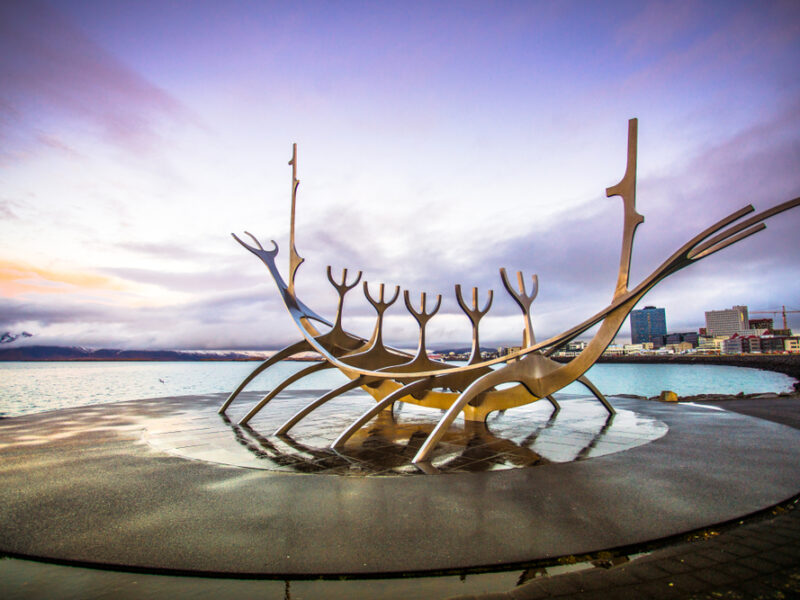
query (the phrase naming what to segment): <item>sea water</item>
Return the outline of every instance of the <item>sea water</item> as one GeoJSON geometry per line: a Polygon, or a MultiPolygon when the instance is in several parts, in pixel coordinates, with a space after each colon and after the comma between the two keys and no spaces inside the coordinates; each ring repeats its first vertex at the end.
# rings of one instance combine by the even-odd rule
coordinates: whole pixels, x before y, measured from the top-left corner
{"type": "MultiPolygon", "coordinates": [[[[0,416],[7,417],[77,406],[147,398],[229,392],[260,363],[256,362],[99,362],[14,362],[0,363],[0,416]]],[[[710,365],[647,364],[597,364],[588,371],[587,376],[605,395],[628,394],[652,397],[664,390],[671,390],[682,396],[709,393],[729,394],[791,391],[794,379],[784,374],[747,368],[710,365]]],[[[313,363],[288,361],[273,366],[257,377],[246,389],[266,392],[294,372],[309,367],[313,363]]],[[[329,390],[347,381],[336,369],[327,369],[314,374],[295,384],[294,389],[329,390]]],[[[588,393],[582,385],[573,383],[561,392],[582,395],[588,393]]]]}

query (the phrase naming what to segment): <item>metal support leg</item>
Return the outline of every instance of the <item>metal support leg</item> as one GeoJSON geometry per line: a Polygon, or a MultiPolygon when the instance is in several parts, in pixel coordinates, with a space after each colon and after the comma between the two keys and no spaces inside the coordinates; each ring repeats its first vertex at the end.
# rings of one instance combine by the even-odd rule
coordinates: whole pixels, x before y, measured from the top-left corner
{"type": "Polygon", "coordinates": [[[331,391],[307,405],[293,416],[276,431],[274,435],[285,435],[290,429],[311,412],[323,404],[344,393],[367,383],[371,378],[360,376],[355,379],[331,391]]]}
{"type": "Polygon", "coordinates": [[[552,405],[554,407],[554,411],[553,413],[554,415],[558,413],[561,409],[560,405],[559,404],[552,395],[547,395],[546,398],[552,405]]]}
{"type": "Polygon", "coordinates": [[[344,446],[348,439],[359,429],[384,409],[403,397],[423,390],[429,387],[433,382],[433,378],[426,378],[406,385],[385,397],[363,414],[356,420],[335,440],[331,446],[332,449],[338,449],[344,446]]]}
{"type": "Polygon", "coordinates": [[[295,373],[281,382],[263,398],[239,421],[238,425],[246,425],[263,407],[288,386],[305,377],[319,371],[333,367],[330,363],[324,362],[313,365],[295,373]]]}
{"type": "Polygon", "coordinates": [[[474,382],[461,394],[445,413],[419,449],[412,462],[416,464],[426,461],[429,455],[438,443],[457,416],[470,401],[481,393],[497,385],[508,381],[502,371],[492,371],[474,382]]]}
{"type": "Polygon", "coordinates": [[[227,409],[232,402],[239,394],[252,380],[269,367],[292,355],[302,351],[311,350],[310,344],[305,339],[281,350],[266,360],[245,378],[236,389],[223,404],[218,411],[219,414],[224,414],[227,409]]]}
{"type": "Polygon", "coordinates": [[[612,415],[616,414],[615,410],[604,396],[594,384],[585,376],[580,376],[577,380],[591,391],[594,396],[601,402],[608,412],[612,415]]]}

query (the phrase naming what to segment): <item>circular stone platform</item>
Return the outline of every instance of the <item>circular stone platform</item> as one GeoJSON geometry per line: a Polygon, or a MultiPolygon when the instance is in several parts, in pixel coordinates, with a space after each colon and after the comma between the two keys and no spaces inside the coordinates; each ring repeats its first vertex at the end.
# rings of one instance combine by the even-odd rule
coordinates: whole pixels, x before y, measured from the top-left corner
{"type": "MultiPolygon", "coordinates": [[[[637,544],[728,521],[784,501],[800,492],[800,430],[715,408],[611,398],[616,409],[646,424],[643,431],[668,427],[666,434],[620,451],[568,462],[549,461],[531,468],[452,472],[440,475],[339,477],[328,474],[302,474],[242,466],[219,453],[241,445],[233,430],[202,433],[225,396],[211,395],[144,400],[92,406],[0,420],[0,552],[63,561],[143,569],[253,576],[363,575],[458,570],[506,565],[637,544]]],[[[564,400],[561,416],[580,411],[580,401],[564,400]]],[[[546,426],[546,412],[541,421],[529,424],[531,433],[546,426]]]]}

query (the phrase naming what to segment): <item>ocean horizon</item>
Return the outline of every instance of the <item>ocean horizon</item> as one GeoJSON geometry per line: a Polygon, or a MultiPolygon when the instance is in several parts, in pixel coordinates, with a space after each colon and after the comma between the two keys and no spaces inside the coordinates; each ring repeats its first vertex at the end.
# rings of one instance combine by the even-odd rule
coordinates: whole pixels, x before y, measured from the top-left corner
{"type": "MultiPolygon", "coordinates": [[[[231,392],[257,365],[251,361],[209,361],[187,362],[145,361],[38,361],[34,362],[0,362],[0,417],[10,417],[78,406],[160,397],[231,392]]],[[[631,395],[651,397],[670,389],[681,396],[704,394],[777,393],[792,391],[795,380],[786,374],[749,368],[714,365],[656,364],[596,364],[586,374],[605,395],[631,395]]],[[[253,391],[267,392],[285,378],[307,366],[307,362],[287,361],[276,364],[254,380],[247,389],[253,391]]],[[[294,390],[328,390],[347,382],[345,376],[333,368],[313,374],[290,387],[294,390]]],[[[561,390],[561,394],[584,395],[588,392],[581,384],[574,383],[561,390]]]]}

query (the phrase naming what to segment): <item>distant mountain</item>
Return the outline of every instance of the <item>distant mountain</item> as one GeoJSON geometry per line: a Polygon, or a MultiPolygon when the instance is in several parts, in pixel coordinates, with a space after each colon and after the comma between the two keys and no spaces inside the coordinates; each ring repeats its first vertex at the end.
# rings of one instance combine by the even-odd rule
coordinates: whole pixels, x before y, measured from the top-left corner
{"type": "MultiPolygon", "coordinates": [[[[451,352],[458,354],[469,354],[471,351],[471,346],[465,346],[467,347],[447,348],[437,348],[436,350],[432,350],[439,354],[445,355],[451,352]]],[[[497,347],[489,347],[481,346],[480,348],[481,352],[497,352],[497,347]]]]}
{"type": "MultiPolygon", "coordinates": [[[[212,351],[137,350],[103,349],[94,349],[82,347],[47,346],[43,345],[18,346],[0,348],[0,362],[6,361],[194,361],[227,360],[245,361],[250,360],[262,360],[274,352],[271,351],[260,352],[212,351]]],[[[469,354],[470,347],[438,349],[434,351],[445,356],[452,352],[459,354],[469,354]]],[[[303,352],[295,356],[292,360],[314,361],[322,359],[317,353],[303,352]]],[[[496,348],[481,347],[482,352],[496,352],[496,348]]]]}
{"type": "Polygon", "coordinates": [[[175,361],[232,360],[263,360],[263,356],[240,352],[201,352],[158,350],[89,349],[80,347],[40,346],[23,346],[11,348],[0,348],[0,361],[175,361]]]}
{"type": "Polygon", "coordinates": [[[19,334],[14,334],[8,331],[0,334],[0,344],[5,343],[10,343],[15,341],[21,337],[25,338],[29,338],[33,336],[30,332],[24,331],[19,334]]]}

